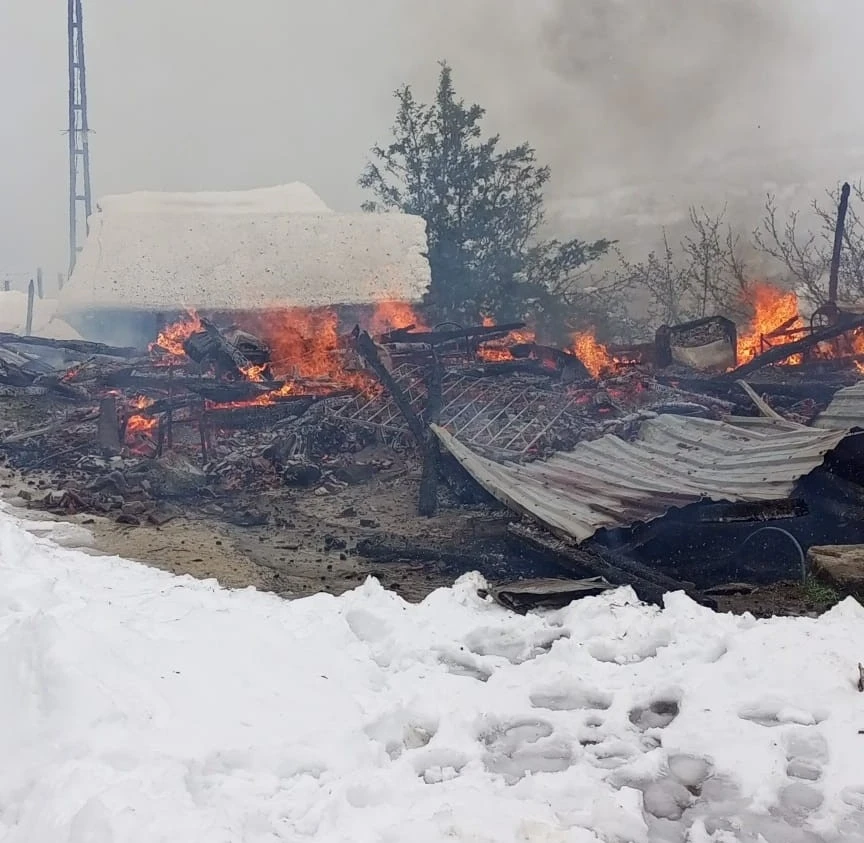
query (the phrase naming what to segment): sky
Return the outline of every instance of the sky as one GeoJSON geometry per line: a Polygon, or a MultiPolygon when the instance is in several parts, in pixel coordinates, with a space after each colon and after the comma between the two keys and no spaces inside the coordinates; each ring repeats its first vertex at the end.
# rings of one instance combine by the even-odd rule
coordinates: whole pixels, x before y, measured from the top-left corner
{"type": "MultiPolygon", "coordinates": [[[[776,147],[813,149],[839,135],[854,136],[863,127],[856,80],[864,68],[855,33],[864,16],[859,0],[585,0],[437,0],[242,0],[84,0],[94,195],[142,190],[231,190],[304,180],[336,210],[356,210],[364,197],[355,183],[371,144],[385,140],[394,111],[392,92],[405,81],[425,94],[432,89],[441,57],[452,63],[458,92],[488,108],[488,126],[511,144],[528,139],[553,169],[550,197],[559,200],[634,183],[687,179],[733,154],[771,163],[776,147]]],[[[66,64],[66,4],[56,0],[0,0],[0,69],[7,108],[0,133],[4,183],[0,201],[0,274],[28,273],[39,264],[52,273],[64,268],[67,253],[66,64]]]]}

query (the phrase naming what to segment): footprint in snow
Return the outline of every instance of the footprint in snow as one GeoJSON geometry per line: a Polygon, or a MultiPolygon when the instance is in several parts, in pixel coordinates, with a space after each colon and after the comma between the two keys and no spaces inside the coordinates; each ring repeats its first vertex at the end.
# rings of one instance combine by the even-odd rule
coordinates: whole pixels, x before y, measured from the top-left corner
{"type": "Polygon", "coordinates": [[[538,689],[532,692],[529,697],[533,707],[557,711],[592,710],[608,710],[613,703],[613,696],[594,687],[580,682],[570,681],[554,683],[538,689]]]}
{"type": "Polygon", "coordinates": [[[631,710],[629,716],[630,722],[643,731],[666,728],[673,722],[680,712],[680,706],[677,700],[670,698],[660,698],[649,703],[647,707],[636,707],[631,710]]]}
{"type": "Polygon", "coordinates": [[[820,712],[813,712],[791,706],[783,702],[772,699],[767,699],[744,707],[738,713],[739,718],[770,728],[782,725],[796,724],[803,726],[810,726],[818,724],[825,719],[825,715],[820,712]]]}
{"type": "Polygon", "coordinates": [[[489,773],[502,775],[508,784],[514,784],[529,773],[560,772],[569,768],[573,760],[570,746],[553,735],[553,726],[541,720],[524,720],[502,725],[485,733],[480,738],[486,749],[484,764],[489,773]]]}
{"type": "Polygon", "coordinates": [[[786,773],[788,777],[808,781],[817,781],[822,777],[823,765],[829,761],[828,746],[826,740],[819,732],[809,728],[801,728],[793,731],[786,735],[785,742],[787,764],[786,773]]]}

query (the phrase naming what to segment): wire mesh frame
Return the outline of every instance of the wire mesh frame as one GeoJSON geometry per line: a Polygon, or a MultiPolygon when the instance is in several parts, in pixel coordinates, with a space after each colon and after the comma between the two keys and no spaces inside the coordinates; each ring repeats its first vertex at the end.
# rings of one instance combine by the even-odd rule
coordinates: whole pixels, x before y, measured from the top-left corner
{"type": "MultiPolygon", "coordinates": [[[[486,380],[447,372],[442,383],[441,423],[468,446],[493,449],[516,459],[527,455],[560,424],[571,423],[581,402],[577,395],[528,387],[524,382],[486,380]]],[[[345,404],[336,415],[346,421],[376,430],[383,436],[408,434],[407,427],[397,407],[389,396],[361,396],[345,404]]],[[[413,410],[422,416],[427,395],[423,366],[403,364],[394,370],[393,376],[407,396],[413,410]]]]}

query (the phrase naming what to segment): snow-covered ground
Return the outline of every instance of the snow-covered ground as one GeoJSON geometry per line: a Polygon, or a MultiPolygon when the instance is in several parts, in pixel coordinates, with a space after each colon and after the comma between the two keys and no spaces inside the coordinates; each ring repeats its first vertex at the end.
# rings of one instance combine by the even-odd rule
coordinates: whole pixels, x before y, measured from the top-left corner
{"type": "Polygon", "coordinates": [[[542,615],[516,616],[478,596],[479,577],[471,575],[413,607],[372,582],[341,598],[323,595],[291,603],[250,591],[236,592],[59,545],[81,543],[80,530],[21,520],[4,508],[0,523],[0,840],[18,843],[99,843],[337,841],[388,843],[446,841],[652,841],[806,843],[817,841],[864,841],[864,701],[856,687],[858,660],[864,660],[864,608],[849,600],[819,619],[769,620],[713,614],[679,595],[670,595],[663,610],[640,605],[628,589],[542,615]]]}

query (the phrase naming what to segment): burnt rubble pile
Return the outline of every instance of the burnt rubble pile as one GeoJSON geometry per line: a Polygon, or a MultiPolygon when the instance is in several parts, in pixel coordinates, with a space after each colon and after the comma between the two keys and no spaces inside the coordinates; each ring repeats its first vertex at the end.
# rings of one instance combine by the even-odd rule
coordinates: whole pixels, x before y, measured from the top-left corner
{"type": "MultiPolygon", "coordinates": [[[[580,575],[633,586],[644,599],[657,600],[669,587],[681,587],[708,604],[705,589],[743,577],[755,582],[799,575],[799,556],[812,545],[864,540],[864,491],[857,437],[819,432],[826,409],[860,381],[856,355],[813,357],[808,350],[864,326],[860,318],[821,328],[736,366],[734,324],[716,318],[660,330],[654,344],[606,349],[602,366],[577,353],[538,344],[521,323],[421,330],[405,327],[372,337],[358,328],[339,338],[328,365],[304,375],[279,361],[266,342],[250,333],[196,316],[144,349],[0,334],[0,392],[5,397],[0,450],[8,466],[30,477],[29,504],[57,514],[96,513],[130,526],[164,524],[187,508],[215,508],[240,527],[267,524],[269,515],[253,504],[256,494],[283,489],[324,497],[374,479],[420,472],[419,511],[430,516],[440,504],[484,503],[509,514],[512,551],[525,559],[541,557],[580,575]],[[778,565],[759,567],[765,544],[750,537],[772,526],[778,565]],[[390,456],[367,457],[372,445],[384,443],[390,456]]],[[[385,542],[375,545],[384,558],[393,551],[385,542]]]]}

